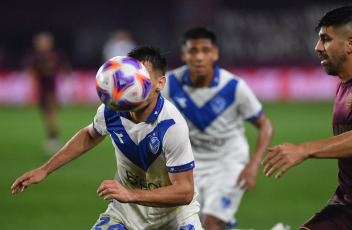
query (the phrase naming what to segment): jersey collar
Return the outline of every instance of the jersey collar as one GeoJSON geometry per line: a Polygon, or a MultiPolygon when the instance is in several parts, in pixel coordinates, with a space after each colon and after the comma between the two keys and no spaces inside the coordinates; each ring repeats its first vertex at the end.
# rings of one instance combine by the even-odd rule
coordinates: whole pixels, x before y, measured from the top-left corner
{"type": "MultiPolygon", "coordinates": [[[[207,87],[213,87],[218,85],[219,81],[219,77],[220,71],[219,67],[215,64],[213,64],[214,72],[213,78],[211,84],[207,87]]],[[[189,68],[187,67],[184,72],[183,79],[183,84],[188,86],[192,86],[189,76],[189,68]]]]}
{"type": "Polygon", "coordinates": [[[148,122],[155,121],[160,113],[163,107],[164,103],[164,98],[160,95],[162,94],[159,94],[158,99],[156,106],[155,106],[153,111],[147,119],[146,122],[148,122]]]}
{"type": "MultiPolygon", "coordinates": [[[[145,122],[151,122],[156,120],[159,114],[163,107],[164,103],[164,98],[159,93],[158,100],[156,106],[155,106],[153,111],[150,115],[145,122]]],[[[123,118],[130,119],[130,116],[128,112],[118,112],[118,116],[125,117],[123,118]]]]}

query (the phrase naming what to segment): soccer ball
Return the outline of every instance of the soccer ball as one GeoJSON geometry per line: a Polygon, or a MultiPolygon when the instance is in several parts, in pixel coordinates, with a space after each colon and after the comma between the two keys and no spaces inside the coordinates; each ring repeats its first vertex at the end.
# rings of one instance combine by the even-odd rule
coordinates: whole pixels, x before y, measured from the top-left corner
{"type": "Polygon", "coordinates": [[[96,75],[96,90],[101,101],[109,108],[113,110],[122,112],[136,110],[147,98],[149,94],[151,86],[151,82],[149,74],[147,70],[143,64],[134,58],[123,56],[118,56],[110,59],[101,66],[96,75]]]}

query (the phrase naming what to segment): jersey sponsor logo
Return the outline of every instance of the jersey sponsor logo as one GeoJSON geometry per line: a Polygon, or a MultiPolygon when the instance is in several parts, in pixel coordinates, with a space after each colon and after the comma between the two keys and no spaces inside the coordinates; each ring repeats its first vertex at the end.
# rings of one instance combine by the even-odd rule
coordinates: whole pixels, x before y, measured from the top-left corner
{"type": "Polygon", "coordinates": [[[345,106],[345,110],[351,110],[352,100],[352,93],[349,93],[347,97],[346,96],[345,106]]]}
{"type": "Polygon", "coordinates": [[[190,136],[191,145],[194,147],[212,148],[213,147],[222,147],[224,144],[225,143],[225,139],[217,139],[213,138],[212,140],[206,139],[196,138],[192,136],[190,136]]]}
{"type": "Polygon", "coordinates": [[[225,109],[226,105],[226,100],[223,98],[217,95],[216,97],[211,100],[210,104],[213,111],[217,114],[219,114],[225,109]]]}
{"type": "Polygon", "coordinates": [[[151,190],[162,187],[160,183],[157,184],[156,182],[149,182],[144,178],[146,177],[140,177],[142,176],[135,175],[131,172],[127,170],[126,171],[126,176],[130,184],[135,187],[142,190],[151,190]]]}
{"type": "Polygon", "coordinates": [[[154,154],[156,154],[158,151],[160,146],[160,142],[158,138],[154,135],[156,134],[154,132],[153,135],[148,136],[148,143],[149,141],[148,146],[150,151],[154,154]]]}

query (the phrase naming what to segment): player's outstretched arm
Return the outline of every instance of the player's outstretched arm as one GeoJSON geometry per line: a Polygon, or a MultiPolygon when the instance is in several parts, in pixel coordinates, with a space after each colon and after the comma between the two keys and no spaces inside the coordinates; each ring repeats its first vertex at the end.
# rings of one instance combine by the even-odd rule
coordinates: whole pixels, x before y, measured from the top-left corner
{"type": "Polygon", "coordinates": [[[106,180],[102,183],[97,192],[100,197],[105,196],[104,199],[106,200],[111,199],[115,199],[123,203],[134,203],[147,206],[158,207],[168,207],[184,205],[188,204],[192,201],[194,193],[193,170],[188,171],[179,173],[169,173],[170,180],[172,183],[172,185],[152,190],[140,190],[128,189],[121,185],[118,181],[112,180],[106,180]]]}
{"type": "Polygon", "coordinates": [[[268,151],[270,152],[263,161],[261,165],[265,165],[264,172],[267,176],[271,176],[276,170],[280,169],[275,177],[278,178],[282,176],[288,169],[300,163],[308,158],[341,158],[352,157],[352,130],[343,134],[333,137],[321,140],[294,145],[295,144],[285,143],[269,148],[268,151]]]}
{"type": "Polygon", "coordinates": [[[67,143],[57,154],[52,157],[49,161],[39,168],[26,173],[15,181],[11,188],[13,195],[21,191],[24,192],[30,184],[37,183],[41,182],[44,179],[52,172],[69,162],[75,159],[94,147],[101,142],[104,138],[95,133],[95,132],[91,124],[81,130],[73,137],[67,143]]]}
{"type": "Polygon", "coordinates": [[[263,113],[257,120],[253,122],[253,126],[254,124],[258,130],[258,133],[256,147],[252,155],[250,162],[246,166],[239,176],[237,182],[238,186],[243,180],[244,182],[241,187],[241,188],[245,190],[253,190],[256,184],[256,180],[258,172],[259,167],[269,146],[272,139],[273,133],[273,127],[269,118],[263,113]]]}

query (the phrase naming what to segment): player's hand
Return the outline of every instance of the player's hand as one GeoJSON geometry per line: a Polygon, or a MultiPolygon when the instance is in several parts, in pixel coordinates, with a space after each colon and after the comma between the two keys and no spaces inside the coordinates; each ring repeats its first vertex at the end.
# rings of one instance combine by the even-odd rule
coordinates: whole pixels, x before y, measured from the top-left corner
{"type": "Polygon", "coordinates": [[[269,154],[265,158],[262,163],[262,165],[266,165],[264,169],[264,174],[269,177],[270,176],[281,167],[282,167],[276,175],[275,178],[279,178],[290,168],[304,161],[307,157],[303,148],[302,145],[296,145],[288,143],[284,143],[273,147],[268,148],[269,154]]]}
{"type": "Polygon", "coordinates": [[[249,163],[244,169],[239,176],[237,182],[237,186],[241,185],[241,189],[248,190],[253,190],[256,184],[256,180],[258,171],[258,166],[252,163],[249,163]],[[243,184],[240,183],[242,182],[243,184]]]}
{"type": "Polygon", "coordinates": [[[129,200],[130,196],[129,189],[126,188],[117,181],[115,180],[105,180],[101,185],[97,191],[100,197],[101,197],[105,195],[108,195],[104,197],[105,200],[114,199],[115,199],[120,202],[124,203],[129,202],[130,198],[129,200]]]}
{"type": "Polygon", "coordinates": [[[38,183],[40,182],[48,176],[46,175],[48,175],[46,171],[40,168],[39,168],[37,169],[36,169],[26,173],[17,179],[14,183],[11,188],[12,190],[12,194],[17,194],[17,193],[26,191],[29,185],[38,183]]]}

